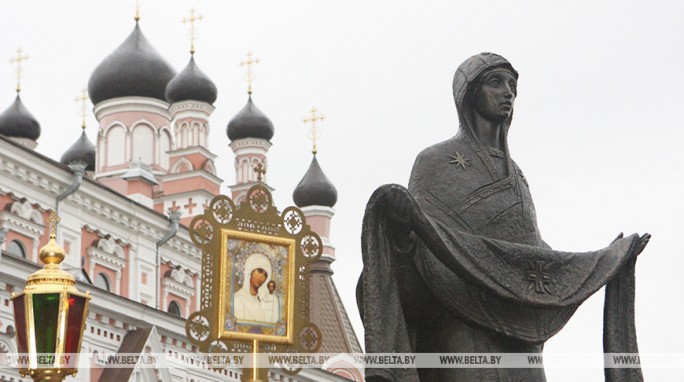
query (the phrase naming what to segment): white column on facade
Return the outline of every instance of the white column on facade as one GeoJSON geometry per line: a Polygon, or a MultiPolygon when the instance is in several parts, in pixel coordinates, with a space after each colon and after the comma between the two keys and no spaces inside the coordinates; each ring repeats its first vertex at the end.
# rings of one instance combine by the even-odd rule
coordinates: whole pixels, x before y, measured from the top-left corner
{"type": "MultiPolygon", "coordinates": [[[[132,157],[132,134],[129,128],[126,130],[125,141],[125,152],[124,163],[129,163],[133,160],[132,157]]],[[[115,148],[109,148],[112,149],[117,149],[115,148]]]]}
{"type": "MultiPolygon", "coordinates": [[[[154,166],[155,164],[160,166],[161,164],[159,153],[161,150],[160,134],[160,130],[158,129],[153,133],[153,137],[156,136],[156,139],[154,139],[153,148],[153,153],[152,157],[153,159],[151,165],[154,166]]],[[[152,126],[154,130],[158,127],[152,126]]]]}
{"type": "Polygon", "coordinates": [[[122,270],[116,270],[115,292],[117,295],[121,295],[121,284],[122,274],[122,270]]]}
{"type": "Polygon", "coordinates": [[[101,129],[98,133],[97,151],[96,154],[98,159],[96,162],[96,166],[97,172],[103,171],[105,165],[106,165],[105,161],[106,157],[105,152],[106,141],[101,129]]]}
{"type": "Polygon", "coordinates": [[[156,130],[156,126],[153,126],[153,141],[154,141],[153,145],[154,149],[153,148],[152,163],[149,165],[153,165],[152,166],[155,164],[161,165],[160,150],[161,152],[161,144],[160,140],[161,136],[161,130],[156,130]]]}
{"type": "Polygon", "coordinates": [[[37,262],[38,262],[39,258],[38,257],[38,252],[39,240],[37,239],[33,239],[32,244],[33,242],[32,251],[32,261],[37,262]]]}

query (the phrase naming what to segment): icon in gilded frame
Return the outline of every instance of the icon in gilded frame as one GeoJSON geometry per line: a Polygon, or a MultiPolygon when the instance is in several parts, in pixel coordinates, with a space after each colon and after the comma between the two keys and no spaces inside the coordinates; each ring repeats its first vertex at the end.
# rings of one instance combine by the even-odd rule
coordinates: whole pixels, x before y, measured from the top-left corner
{"type": "Polygon", "coordinates": [[[291,344],[293,342],[294,294],[295,270],[294,266],[295,248],[295,239],[269,236],[230,230],[223,230],[222,261],[221,267],[222,275],[220,307],[221,317],[219,321],[223,323],[223,337],[238,340],[249,340],[254,338],[273,343],[291,344]]]}

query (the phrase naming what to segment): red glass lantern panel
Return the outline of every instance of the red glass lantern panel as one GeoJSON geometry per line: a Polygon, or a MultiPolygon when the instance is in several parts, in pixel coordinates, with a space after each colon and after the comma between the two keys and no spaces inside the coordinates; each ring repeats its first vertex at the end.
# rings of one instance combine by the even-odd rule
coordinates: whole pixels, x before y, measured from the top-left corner
{"type": "Polygon", "coordinates": [[[79,347],[82,334],[81,331],[84,317],[84,313],[86,302],[86,298],[79,296],[68,294],[68,312],[67,321],[66,340],[64,353],[79,353],[80,351],[79,347]]]}
{"type": "Polygon", "coordinates": [[[33,304],[35,331],[36,352],[39,354],[54,354],[56,349],[56,341],[60,300],[60,293],[49,293],[45,294],[33,294],[33,304]]]}
{"type": "Polygon", "coordinates": [[[19,353],[27,353],[26,325],[26,307],[24,302],[26,295],[22,294],[13,300],[15,323],[17,339],[17,348],[19,353]]]}

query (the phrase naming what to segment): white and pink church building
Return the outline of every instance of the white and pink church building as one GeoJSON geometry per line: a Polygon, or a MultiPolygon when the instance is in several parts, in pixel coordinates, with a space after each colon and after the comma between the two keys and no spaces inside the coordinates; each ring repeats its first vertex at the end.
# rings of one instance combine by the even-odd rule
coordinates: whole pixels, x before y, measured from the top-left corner
{"type": "MultiPolygon", "coordinates": [[[[28,275],[39,269],[38,249],[48,241],[47,215],[56,210],[62,219],[57,237],[67,253],[63,266],[77,275],[78,287],[93,294],[81,352],[86,354],[163,352],[182,360],[186,354],[198,351],[185,337],[185,317],[199,309],[201,254],[190,240],[187,225],[219,192],[224,181],[217,176],[215,164],[218,155],[211,151],[209,118],[215,108],[218,88],[199,68],[193,55],[178,74],[150,44],[137,20],[131,33],[91,74],[88,87],[98,125],[97,142],[91,143],[84,132],[58,161],[39,153],[40,125],[19,98],[0,115],[0,348],[0,352],[17,352],[10,294],[21,290],[28,275]]],[[[362,351],[333,281],[331,265],[335,260],[335,249],[329,236],[337,195],[334,185],[327,179],[315,156],[292,196],[324,243],[324,255],[311,271],[311,319],[322,331],[321,353],[358,353],[362,351]]],[[[256,107],[249,93],[246,104],[227,124],[227,141],[234,154],[235,180],[229,185],[232,199],[239,204],[257,180],[256,166],[268,169],[268,153],[275,130],[269,118],[256,107]]],[[[206,367],[169,366],[165,368],[111,369],[92,366],[69,380],[80,381],[164,381],[187,382],[240,380],[240,369],[216,371],[206,367]]],[[[272,369],[269,379],[279,381],[363,381],[362,373],[340,359],[318,369],[305,369],[296,377],[272,369]]],[[[0,369],[0,382],[30,381],[11,369],[0,369]]]]}

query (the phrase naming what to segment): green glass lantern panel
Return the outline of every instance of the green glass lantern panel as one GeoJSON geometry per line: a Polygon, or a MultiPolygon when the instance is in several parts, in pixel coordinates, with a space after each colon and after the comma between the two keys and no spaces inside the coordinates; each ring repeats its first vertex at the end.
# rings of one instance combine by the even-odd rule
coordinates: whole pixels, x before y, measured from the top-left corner
{"type": "Polygon", "coordinates": [[[79,345],[82,334],[81,330],[83,322],[86,300],[84,297],[68,294],[68,305],[67,326],[64,353],[80,353],[79,345]]]}
{"type": "Polygon", "coordinates": [[[26,314],[25,297],[27,296],[22,294],[13,300],[15,323],[17,338],[17,348],[19,353],[27,353],[26,320],[26,314]]]}
{"type": "Polygon", "coordinates": [[[40,354],[42,353],[53,354],[55,353],[60,300],[60,293],[50,293],[46,294],[33,294],[33,303],[35,334],[36,352],[40,354]]]}

